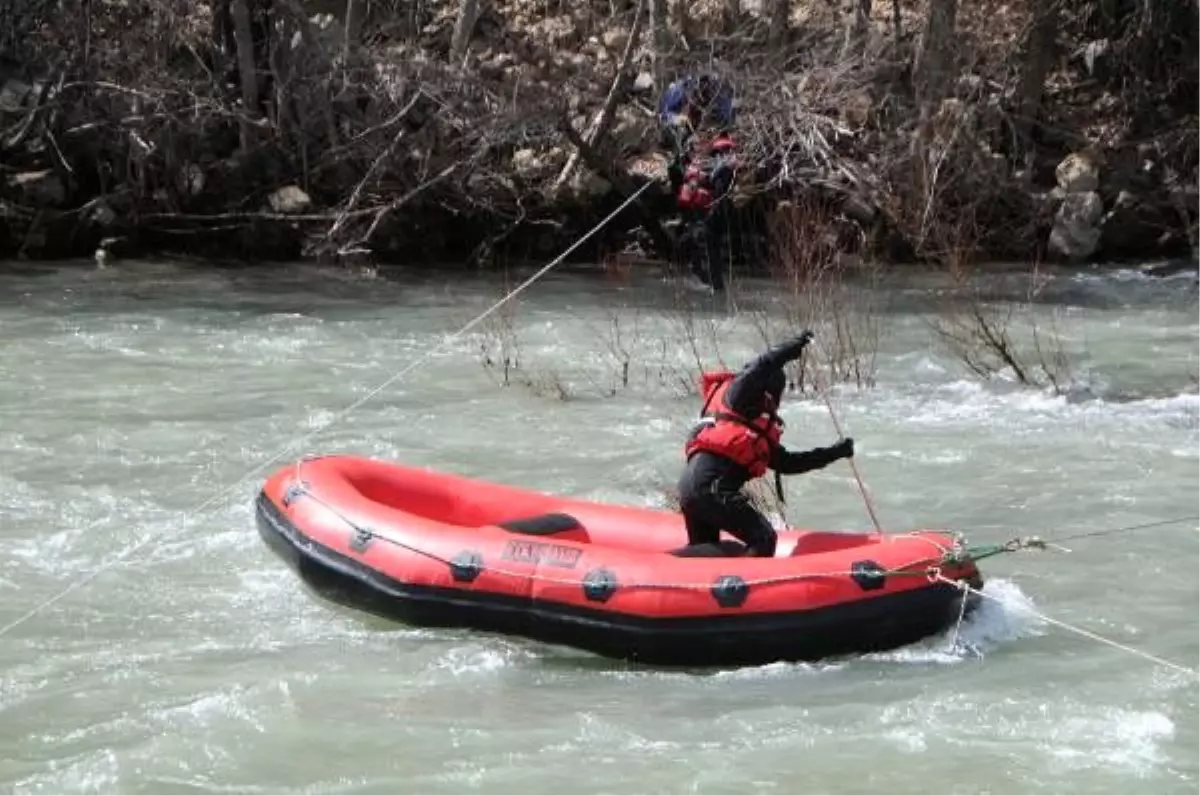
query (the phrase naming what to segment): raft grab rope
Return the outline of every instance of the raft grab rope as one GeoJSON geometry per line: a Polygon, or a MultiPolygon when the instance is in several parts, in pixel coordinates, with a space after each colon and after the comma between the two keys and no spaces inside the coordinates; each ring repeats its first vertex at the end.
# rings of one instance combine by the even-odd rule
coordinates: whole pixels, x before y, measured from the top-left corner
{"type": "MultiPolygon", "coordinates": [[[[911,535],[929,542],[939,550],[939,554],[917,559],[893,568],[872,570],[870,574],[877,577],[908,576],[922,577],[932,581],[935,572],[940,573],[943,567],[963,566],[971,562],[960,547],[945,548],[926,536],[915,534],[897,534],[894,538],[911,535]]],[[[294,498],[301,494],[319,505],[344,523],[361,538],[375,539],[447,566],[452,566],[454,562],[439,555],[422,549],[384,532],[362,526],[314,493],[311,487],[298,480],[289,487],[294,498]]],[[[793,573],[771,577],[744,579],[745,586],[763,586],[823,578],[850,577],[860,573],[848,569],[832,571],[793,573]]],[[[516,571],[488,565],[484,571],[496,575],[562,585],[583,585],[583,579],[558,577],[534,571],[516,571]]],[[[712,582],[697,582],[675,581],[667,582],[637,581],[622,584],[623,588],[640,589],[708,590],[712,588],[712,582]]],[[[297,475],[301,465],[297,462],[297,475]]]]}
{"type": "MultiPolygon", "coordinates": [[[[966,547],[961,533],[953,533],[954,543],[949,548],[920,533],[911,532],[893,537],[910,536],[929,541],[940,553],[892,568],[875,570],[872,574],[882,577],[895,576],[920,576],[932,583],[941,583],[963,592],[949,647],[956,648],[966,614],[968,594],[996,602],[1008,608],[1010,604],[973,586],[967,579],[946,577],[943,568],[959,567],[990,556],[1024,550],[1043,550],[1055,546],[1035,536],[1018,538],[1002,544],[966,547]]],[[[393,545],[451,567],[453,562],[434,553],[423,550],[387,534],[363,527],[315,494],[300,478],[302,462],[296,461],[296,478],[291,488],[311,499],[350,527],[357,534],[393,545]]],[[[1054,618],[1022,604],[1015,604],[1018,608],[1046,622],[1198,679],[1200,672],[1054,618]]],[[[744,580],[746,587],[778,584],[825,578],[850,577],[858,573],[851,570],[796,573],[779,576],[744,580]]],[[[535,571],[519,572],[489,565],[483,571],[502,576],[561,585],[583,586],[582,579],[558,577],[535,571]]],[[[622,583],[625,589],[707,590],[712,588],[712,582],[637,582],[622,583]]],[[[1179,518],[1169,521],[1089,533],[1096,536],[1195,519],[1179,518]]]]}

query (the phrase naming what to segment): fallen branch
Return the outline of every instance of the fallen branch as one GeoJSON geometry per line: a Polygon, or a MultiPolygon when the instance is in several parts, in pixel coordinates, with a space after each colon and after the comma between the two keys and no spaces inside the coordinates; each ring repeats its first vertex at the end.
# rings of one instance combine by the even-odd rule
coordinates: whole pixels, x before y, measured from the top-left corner
{"type": "Polygon", "coordinates": [[[378,227],[384,217],[451,175],[465,163],[474,163],[482,155],[481,151],[467,161],[459,161],[448,166],[432,178],[417,186],[387,205],[375,211],[375,217],[365,233],[361,238],[339,251],[348,253],[366,245],[378,227]]]}
{"type": "MultiPolygon", "coordinates": [[[[579,135],[564,112],[561,118],[560,127],[564,135],[575,148],[580,157],[589,168],[607,181],[619,192],[626,195],[632,194],[637,190],[628,176],[621,173],[579,135]]],[[[644,205],[641,196],[633,204],[640,211],[645,229],[651,237],[657,250],[664,256],[668,256],[674,247],[672,239],[663,228],[656,215],[644,205]]]]}
{"type": "MultiPolygon", "coordinates": [[[[602,108],[587,132],[586,139],[588,145],[593,147],[606,136],[626,79],[630,64],[641,33],[643,16],[646,0],[639,0],[621,61],[617,68],[602,108]]],[[[572,153],[553,185],[553,189],[556,194],[567,182],[577,166],[580,156],[580,152],[577,146],[576,152],[572,153]]]]}
{"type": "MultiPolygon", "coordinates": [[[[402,126],[385,150],[379,154],[355,187],[342,213],[325,235],[325,241],[331,240],[342,228],[349,215],[356,207],[366,186],[375,175],[381,164],[393,154],[396,148],[407,135],[408,130],[402,126]]],[[[396,117],[396,121],[402,121],[424,94],[418,90],[396,117]]]]}

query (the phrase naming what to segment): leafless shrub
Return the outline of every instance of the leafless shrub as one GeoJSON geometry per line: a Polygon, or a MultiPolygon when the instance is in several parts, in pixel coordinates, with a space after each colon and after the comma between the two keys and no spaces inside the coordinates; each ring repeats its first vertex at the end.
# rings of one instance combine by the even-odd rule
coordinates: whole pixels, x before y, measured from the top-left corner
{"type": "MultiPolygon", "coordinates": [[[[520,302],[516,299],[511,299],[481,324],[481,332],[475,336],[479,342],[478,358],[490,378],[500,387],[510,387],[523,372],[521,344],[516,321],[520,302]]],[[[502,294],[496,298],[500,299],[512,292],[506,271],[502,294]]]]}
{"type": "Polygon", "coordinates": [[[1045,287],[1036,264],[1030,269],[1026,301],[1020,304],[1009,301],[989,302],[983,293],[976,275],[959,263],[952,273],[954,287],[949,293],[940,312],[929,324],[948,351],[970,371],[983,380],[990,380],[1007,371],[1021,385],[1053,390],[1056,395],[1064,395],[1076,386],[1072,365],[1054,314],[1046,323],[1038,320],[1034,301],[1045,287]]]}
{"type": "MultiPolygon", "coordinates": [[[[879,318],[875,286],[878,271],[845,250],[857,248],[836,236],[839,226],[829,205],[807,196],[780,205],[771,221],[772,253],[769,261],[770,277],[783,313],[775,314],[768,309],[755,313],[754,322],[765,342],[770,343],[809,327],[819,333],[820,364],[809,354],[793,365],[793,386],[803,391],[815,386],[811,367],[824,367],[826,383],[850,383],[860,388],[874,386],[879,318]]],[[[854,236],[854,226],[847,224],[842,227],[854,236]]]]}

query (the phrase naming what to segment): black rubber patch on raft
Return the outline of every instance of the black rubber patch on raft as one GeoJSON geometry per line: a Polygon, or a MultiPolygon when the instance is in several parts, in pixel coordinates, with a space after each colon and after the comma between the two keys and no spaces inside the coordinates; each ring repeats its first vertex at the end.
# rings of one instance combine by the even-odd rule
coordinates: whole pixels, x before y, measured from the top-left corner
{"type": "Polygon", "coordinates": [[[362,528],[355,528],[350,539],[349,545],[352,550],[358,553],[364,552],[375,537],[369,530],[362,528]]]}
{"type": "Polygon", "coordinates": [[[615,574],[605,569],[598,569],[588,572],[583,581],[583,590],[587,600],[604,603],[615,593],[618,586],[615,574]]]}
{"type": "Polygon", "coordinates": [[[283,494],[281,502],[284,507],[289,507],[297,498],[307,494],[308,484],[302,481],[300,482],[295,482],[289,485],[283,494]]]}
{"type": "Polygon", "coordinates": [[[512,532],[535,536],[546,536],[568,531],[582,529],[580,522],[572,516],[562,513],[550,513],[531,517],[521,518],[499,523],[499,526],[512,532]]]}
{"type": "Polygon", "coordinates": [[[749,587],[740,576],[732,575],[724,575],[717,579],[711,590],[712,595],[720,606],[726,608],[740,607],[747,599],[749,587]]]}
{"type": "Polygon", "coordinates": [[[483,570],[483,557],[476,551],[463,551],[456,555],[450,563],[450,568],[453,579],[458,582],[473,582],[483,570]]]}
{"type": "Polygon", "coordinates": [[[865,591],[877,590],[884,587],[886,579],[883,568],[876,562],[868,560],[854,562],[851,566],[851,578],[865,591]]]}

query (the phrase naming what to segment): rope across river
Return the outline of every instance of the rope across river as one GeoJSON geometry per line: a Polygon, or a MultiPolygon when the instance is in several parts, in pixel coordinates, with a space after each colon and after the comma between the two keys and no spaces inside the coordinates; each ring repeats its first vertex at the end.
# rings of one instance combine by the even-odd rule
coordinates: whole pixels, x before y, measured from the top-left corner
{"type": "MultiPolygon", "coordinates": [[[[575,250],[611,222],[653,184],[648,182],[633,193],[614,210],[559,255],[481,313],[359,398],[307,432],[296,437],[223,488],[185,513],[189,517],[200,515],[231,497],[240,486],[293,452],[301,445],[343,419],[393,384],[411,373],[452,342],[476,327],[507,303],[564,261],[575,250]]],[[[926,577],[932,582],[944,582],[985,599],[1000,600],[965,582],[948,578],[942,572],[943,567],[969,559],[979,560],[995,555],[1025,549],[1045,549],[1059,542],[1163,526],[1196,519],[1188,517],[1105,530],[1076,533],[1044,540],[1038,537],[1019,537],[1003,544],[941,550],[938,554],[893,569],[881,570],[879,574],[926,577]]],[[[115,556],[0,628],[0,636],[6,635],[38,614],[127,560],[152,542],[164,542],[191,526],[181,523],[176,529],[157,535],[148,534],[115,556]]],[[[1195,670],[1136,649],[1029,609],[1022,608],[1049,623],[1194,677],[1199,676],[1195,670]]],[[[850,466],[876,532],[882,534],[882,528],[872,501],[856,465],[851,458],[850,466]]],[[[798,573],[754,582],[849,576],[851,571],[798,573]]],[[[818,385],[839,435],[844,435],[826,386],[818,385]]],[[[709,588],[712,584],[648,584],[636,584],[645,587],[709,588]]],[[[391,542],[421,552],[396,539],[385,539],[391,542]]],[[[502,573],[526,578],[528,573],[502,573]]],[[[98,521],[87,526],[83,530],[98,527],[98,521]]]]}
{"type": "MultiPolygon", "coordinates": [[[[185,516],[195,516],[212,508],[231,496],[245,481],[262,473],[268,467],[292,453],[301,445],[341,420],[426,362],[450,343],[477,326],[503,306],[559,265],[580,246],[606,226],[655,183],[647,182],[634,192],[615,209],[558,256],[465,325],[445,337],[441,341],[349,405],[306,433],[295,437],[269,457],[248,470],[224,488],[186,512],[185,516]]],[[[72,581],[68,586],[0,628],[0,638],[41,612],[94,580],[101,574],[126,561],[131,556],[154,541],[164,541],[177,535],[188,526],[181,524],[177,530],[158,535],[148,535],[87,574],[72,581]]],[[[100,523],[94,523],[87,528],[94,527],[100,523]]]]}

